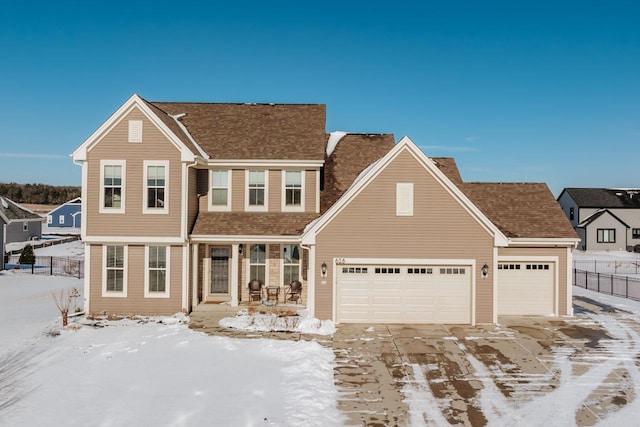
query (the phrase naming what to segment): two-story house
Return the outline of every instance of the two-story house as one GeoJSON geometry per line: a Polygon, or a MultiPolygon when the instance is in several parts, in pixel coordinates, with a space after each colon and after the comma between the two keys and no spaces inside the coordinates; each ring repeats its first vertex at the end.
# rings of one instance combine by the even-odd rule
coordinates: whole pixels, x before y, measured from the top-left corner
{"type": "Polygon", "coordinates": [[[325,133],[325,105],[283,104],[232,104],[149,102],[134,94],[72,154],[75,162],[82,164],[82,237],[86,245],[85,306],[90,312],[165,314],[196,309],[200,304],[223,303],[237,305],[249,301],[248,283],[255,280],[280,293],[281,304],[285,286],[295,281],[302,282],[302,301],[312,316],[342,322],[378,322],[451,323],[496,322],[498,314],[571,314],[571,251],[578,239],[545,184],[487,184],[463,182],[453,159],[430,159],[407,137],[396,143],[389,134],[325,133]]]}
{"type": "Polygon", "coordinates": [[[578,247],[581,250],[633,250],[640,251],[640,189],[634,188],[564,188],[558,198],[558,202],[580,238],[581,242],[578,247]]]}
{"type": "Polygon", "coordinates": [[[0,196],[0,233],[0,255],[2,255],[2,260],[0,260],[0,270],[4,268],[4,255],[8,243],[19,242],[24,242],[30,240],[36,240],[41,238],[43,218],[39,215],[7,198],[0,196]]]}

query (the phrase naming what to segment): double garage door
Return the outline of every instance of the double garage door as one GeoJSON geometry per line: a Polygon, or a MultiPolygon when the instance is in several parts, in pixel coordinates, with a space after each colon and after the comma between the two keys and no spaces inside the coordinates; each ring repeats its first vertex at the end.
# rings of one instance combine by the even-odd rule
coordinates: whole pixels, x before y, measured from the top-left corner
{"type": "Polygon", "coordinates": [[[472,294],[471,287],[472,270],[470,265],[376,265],[337,265],[337,321],[345,323],[431,323],[468,324],[472,322],[471,315],[472,294]]]}
{"type": "Polygon", "coordinates": [[[556,312],[554,308],[555,292],[555,274],[554,263],[548,262],[498,262],[498,315],[552,315],[556,312]]]}

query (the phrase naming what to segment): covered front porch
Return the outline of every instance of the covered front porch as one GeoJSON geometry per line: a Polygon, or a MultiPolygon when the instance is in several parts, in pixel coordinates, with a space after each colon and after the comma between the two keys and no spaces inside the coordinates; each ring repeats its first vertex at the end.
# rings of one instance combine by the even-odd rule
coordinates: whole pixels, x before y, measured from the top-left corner
{"type": "Polygon", "coordinates": [[[237,239],[216,239],[212,238],[197,240],[192,239],[191,250],[191,300],[192,310],[206,310],[217,305],[222,305],[234,307],[250,305],[280,306],[291,305],[300,309],[306,306],[308,298],[307,273],[309,255],[299,244],[297,238],[282,238],[277,240],[237,239]]]}

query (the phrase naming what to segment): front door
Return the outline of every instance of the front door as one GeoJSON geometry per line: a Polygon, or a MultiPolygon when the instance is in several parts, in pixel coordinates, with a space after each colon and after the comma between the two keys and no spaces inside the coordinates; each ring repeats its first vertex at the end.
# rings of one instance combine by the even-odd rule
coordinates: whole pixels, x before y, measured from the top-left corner
{"type": "Polygon", "coordinates": [[[210,294],[229,294],[229,268],[230,248],[226,247],[211,247],[211,266],[210,289],[210,294]]]}

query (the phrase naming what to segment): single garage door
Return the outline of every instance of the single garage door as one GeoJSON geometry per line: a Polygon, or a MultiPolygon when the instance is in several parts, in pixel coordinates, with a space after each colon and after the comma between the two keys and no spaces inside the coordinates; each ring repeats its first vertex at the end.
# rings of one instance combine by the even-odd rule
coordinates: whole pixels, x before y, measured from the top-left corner
{"type": "Polygon", "coordinates": [[[337,321],[344,323],[422,323],[471,324],[471,266],[464,265],[454,266],[441,266],[435,265],[421,266],[367,265],[338,265],[337,288],[337,321]]]}
{"type": "Polygon", "coordinates": [[[554,263],[536,262],[499,262],[498,267],[498,315],[554,315],[554,282],[555,276],[554,263]]]}

